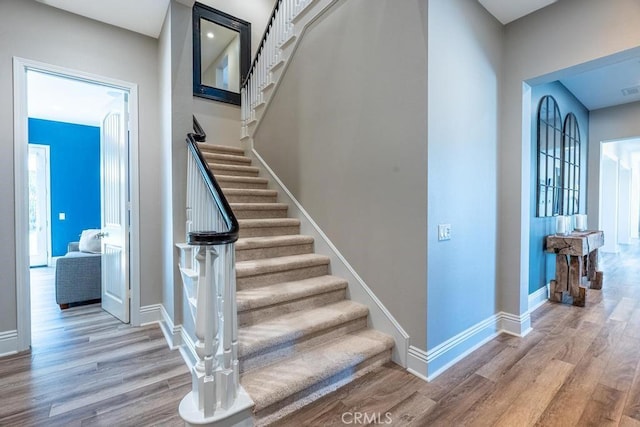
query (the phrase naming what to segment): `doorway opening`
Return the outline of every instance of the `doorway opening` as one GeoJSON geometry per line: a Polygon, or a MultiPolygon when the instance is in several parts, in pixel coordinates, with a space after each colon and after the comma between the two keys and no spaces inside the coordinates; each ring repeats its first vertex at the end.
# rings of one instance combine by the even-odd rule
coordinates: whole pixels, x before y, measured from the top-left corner
{"type": "Polygon", "coordinates": [[[600,151],[599,228],[604,231],[606,238],[601,252],[608,253],[617,253],[621,251],[622,246],[637,243],[640,233],[640,137],[611,141],[602,141],[600,151]]]}
{"type": "Polygon", "coordinates": [[[29,349],[32,338],[32,328],[44,323],[31,318],[31,313],[57,313],[61,318],[61,307],[101,300],[100,308],[125,323],[139,324],[139,291],[138,196],[137,85],[18,58],[14,58],[14,91],[16,170],[16,232],[17,248],[18,342],[21,351],[29,349]]]}

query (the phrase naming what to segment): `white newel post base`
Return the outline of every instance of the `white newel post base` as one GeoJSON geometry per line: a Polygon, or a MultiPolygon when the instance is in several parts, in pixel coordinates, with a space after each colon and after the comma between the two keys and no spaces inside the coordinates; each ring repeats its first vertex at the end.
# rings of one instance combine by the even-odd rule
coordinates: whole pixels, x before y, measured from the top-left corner
{"type": "Polygon", "coordinates": [[[198,407],[197,397],[191,391],[182,400],[179,406],[179,414],[187,426],[204,426],[227,427],[250,427],[254,425],[251,409],[255,404],[241,386],[239,387],[238,394],[233,405],[227,409],[218,408],[212,417],[205,417],[203,412],[198,407]]]}

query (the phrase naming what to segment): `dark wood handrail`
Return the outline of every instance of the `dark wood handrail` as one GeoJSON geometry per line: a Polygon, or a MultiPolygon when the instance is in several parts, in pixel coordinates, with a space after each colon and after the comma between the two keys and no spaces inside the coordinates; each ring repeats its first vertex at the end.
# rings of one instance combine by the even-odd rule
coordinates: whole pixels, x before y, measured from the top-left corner
{"type": "Polygon", "coordinates": [[[244,88],[246,87],[251,76],[254,70],[259,56],[266,42],[266,39],[269,33],[275,18],[275,16],[283,0],[278,0],[274,6],[272,12],[265,29],[259,45],[250,67],[244,80],[241,87],[244,88]]]}
{"type": "Polygon", "coordinates": [[[191,245],[199,245],[206,246],[228,244],[236,242],[239,236],[239,224],[227,200],[219,186],[204,157],[197,143],[206,141],[206,134],[194,115],[193,120],[194,132],[187,134],[186,140],[189,150],[194,157],[199,171],[215,203],[219,210],[229,231],[220,232],[203,230],[197,231],[193,231],[188,233],[187,243],[191,245]]]}

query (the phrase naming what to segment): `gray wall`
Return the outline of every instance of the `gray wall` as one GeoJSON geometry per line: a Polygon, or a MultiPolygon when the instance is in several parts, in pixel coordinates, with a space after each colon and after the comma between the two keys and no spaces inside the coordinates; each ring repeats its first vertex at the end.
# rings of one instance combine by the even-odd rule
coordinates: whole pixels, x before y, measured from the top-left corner
{"type": "Polygon", "coordinates": [[[540,99],[546,95],[551,95],[557,101],[563,121],[569,113],[574,113],[578,122],[581,139],[581,174],[579,202],[580,206],[580,213],[586,213],[587,179],[587,165],[589,145],[589,112],[579,100],[558,81],[552,83],[533,86],[531,90],[531,111],[530,118],[531,152],[530,207],[530,225],[529,248],[530,257],[529,268],[529,293],[532,293],[545,286],[549,281],[555,277],[555,255],[543,252],[545,236],[556,232],[556,217],[537,217],[537,211],[537,116],[540,99]]]}
{"type": "Polygon", "coordinates": [[[429,4],[428,89],[428,273],[427,348],[431,349],[468,328],[497,313],[496,272],[496,243],[497,205],[496,191],[498,104],[498,87],[501,76],[502,50],[502,27],[477,1],[459,0],[430,0],[429,4]],[[438,242],[438,224],[452,224],[452,240],[438,242]]]}
{"type": "Polygon", "coordinates": [[[140,204],[141,208],[141,305],[160,303],[161,298],[159,287],[161,272],[156,268],[160,254],[159,219],[161,187],[159,171],[158,120],[157,40],[106,25],[28,0],[3,0],[0,6],[0,91],[3,95],[0,101],[0,175],[3,184],[0,188],[0,235],[4,238],[0,251],[0,269],[2,276],[0,283],[0,332],[16,329],[16,299],[14,202],[13,117],[13,78],[12,57],[16,56],[135,83],[139,85],[140,204]]]}
{"type": "MultiPolygon", "coordinates": [[[[530,88],[527,83],[545,83],[557,80],[561,76],[549,74],[634,47],[640,44],[640,9],[636,0],[603,1],[599,0],[562,0],[506,26],[505,53],[501,94],[498,190],[499,198],[499,261],[498,278],[501,310],[515,314],[522,314],[528,311],[530,182],[531,172],[531,138],[529,128],[530,106],[530,88]]],[[[587,211],[592,222],[592,207],[599,200],[590,193],[588,197],[587,211]]],[[[589,177],[597,173],[590,158],[589,177]]],[[[599,184],[590,179],[588,185],[592,188],[599,184]]],[[[595,154],[590,149],[590,157],[595,154]]]]}
{"type": "Polygon", "coordinates": [[[178,267],[178,253],[174,244],[185,242],[186,170],[186,134],[192,131],[192,54],[191,9],[175,1],[171,1],[159,39],[159,85],[161,117],[165,118],[162,122],[161,142],[162,160],[159,166],[162,171],[162,188],[167,189],[162,194],[162,239],[163,262],[162,303],[175,324],[182,323],[182,306],[183,300],[182,283],[178,267]]]}
{"type": "Polygon", "coordinates": [[[426,172],[427,168],[426,55],[426,11],[424,1],[350,0],[338,2],[328,14],[314,23],[306,33],[254,138],[256,149],[410,335],[412,345],[425,349],[426,342],[426,172]]]}
{"type": "MultiPolygon", "coordinates": [[[[241,115],[239,106],[213,101],[197,97],[193,97],[193,106],[195,114],[208,136],[208,142],[218,144],[242,147],[240,140],[241,115]]],[[[200,2],[221,11],[251,23],[251,51],[253,60],[276,0],[244,0],[240,1],[220,0],[200,0],[200,2]]]]}
{"type": "Polygon", "coordinates": [[[589,217],[589,221],[593,228],[597,226],[599,215],[599,202],[591,202],[591,200],[599,201],[600,165],[601,142],[605,141],[636,137],[640,136],[640,102],[633,103],[591,111],[589,129],[590,144],[589,167],[589,209],[587,213],[589,217]]]}

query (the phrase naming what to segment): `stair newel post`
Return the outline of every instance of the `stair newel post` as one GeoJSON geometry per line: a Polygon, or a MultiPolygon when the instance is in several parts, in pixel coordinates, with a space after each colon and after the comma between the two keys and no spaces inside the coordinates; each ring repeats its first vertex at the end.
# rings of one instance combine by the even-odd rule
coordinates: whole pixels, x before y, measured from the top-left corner
{"type": "Polygon", "coordinates": [[[224,260],[219,266],[222,288],[221,300],[223,301],[223,320],[222,361],[221,359],[222,368],[219,372],[219,388],[220,404],[223,409],[227,409],[232,406],[237,396],[237,391],[239,383],[239,378],[237,354],[237,319],[235,285],[235,251],[233,243],[225,246],[223,253],[224,260]]]}
{"type": "Polygon", "coordinates": [[[193,377],[194,384],[193,388],[198,408],[203,411],[206,417],[213,416],[216,406],[216,387],[214,373],[215,353],[218,331],[218,317],[213,269],[213,264],[217,254],[213,246],[200,246],[196,257],[199,267],[199,273],[197,297],[196,322],[195,329],[197,340],[195,347],[199,359],[194,368],[193,377]]]}

